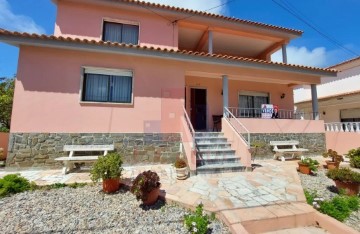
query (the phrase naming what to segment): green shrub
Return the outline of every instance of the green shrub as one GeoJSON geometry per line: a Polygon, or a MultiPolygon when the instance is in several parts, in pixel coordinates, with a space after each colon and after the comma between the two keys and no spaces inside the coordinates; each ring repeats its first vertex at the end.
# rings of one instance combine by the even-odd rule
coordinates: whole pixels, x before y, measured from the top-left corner
{"type": "Polygon", "coordinates": [[[306,157],[306,158],[301,160],[300,163],[304,165],[307,165],[310,169],[310,170],[314,172],[317,171],[319,163],[317,160],[309,158],[310,157],[306,157]]]}
{"type": "Polygon", "coordinates": [[[360,183],[360,173],[352,171],[351,169],[347,168],[340,168],[336,169],[333,169],[328,171],[326,175],[331,179],[336,180],[338,180],[344,182],[356,182],[360,183]]]}
{"type": "Polygon", "coordinates": [[[187,165],[185,161],[185,160],[179,158],[177,159],[176,160],[174,164],[175,168],[185,168],[187,165]]]}
{"type": "Polygon", "coordinates": [[[136,177],[131,188],[130,187],[130,192],[134,194],[135,195],[137,200],[141,200],[143,201],[147,200],[149,193],[153,190],[157,188],[160,188],[161,184],[160,182],[160,178],[157,173],[149,170],[141,173],[136,177]]]}
{"type": "Polygon", "coordinates": [[[32,189],[32,184],[25,178],[20,176],[20,174],[10,174],[3,177],[5,178],[0,179],[0,197],[3,197],[22,192],[27,191],[32,189]]]}
{"type": "Polygon", "coordinates": [[[344,221],[347,217],[348,218],[352,211],[355,211],[359,209],[359,199],[358,197],[350,196],[337,196],[332,199],[332,200],[328,201],[324,201],[320,203],[320,212],[321,212],[330,216],[340,221],[344,221]]]}
{"type": "Polygon", "coordinates": [[[359,148],[350,150],[347,155],[350,159],[350,163],[351,167],[358,168],[360,168],[360,146],[359,148]]]}
{"type": "Polygon", "coordinates": [[[304,195],[305,193],[306,200],[309,205],[313,205],[314,199],[317,197],[317,193],[313,191],[311,192],[307,190],[304,190],[304,195]]]}
{"type": "Polygon", "coordinates": [[[185,225],[189,231],[190,233],[203,234],[207,233],[209,222],[209,216],[203,212],[203,204],[199,204],[196,208],[195,212],[194,213],[189,215],[185,215],[184,219],[185,225]]]}
{"type": "Polygon", "coordinates": [[[117,153],[109,153],[105,156],[100,156],[99,158],[94,164],[90,172],[92,181],[97,182],[101,179],[112,179],[119,178],[121,175],[123,169],[122,167],[122,163],[123,163],[121,155],[117,153]]]}

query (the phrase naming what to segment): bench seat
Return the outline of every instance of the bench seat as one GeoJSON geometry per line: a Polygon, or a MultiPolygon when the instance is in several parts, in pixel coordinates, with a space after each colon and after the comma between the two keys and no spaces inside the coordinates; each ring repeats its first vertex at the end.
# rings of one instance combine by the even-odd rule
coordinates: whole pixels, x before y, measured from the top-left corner
{"type": "Polygon", "coordinates": [[[274,159],[278,159],[281,158],[281,160],[289,159],[293,159],[301,156],[303,152],[309,151],[307,150],[309,149],[301,148],[296,147],[299,145],[299,141],[291,140],[287,141],[270,141],[270,145],[273,146],[273,151],[275,152],[274,157],[274,159]],[[287,154],[291,154],[291,157],[283,157],[287,154]],[[278,146],[283,147],[287,147],[285,148],[280,148],[279,150],[278,146]]]}
{"type": "Polygon", "coordinates": [[[95,161],[100,157],[98,156],[74,156],[72,157],[60,157],[55,159],[55,160],[60,161],[80,161],[78,162],[85,161],[83,162],[88,161],[95,161]]]}

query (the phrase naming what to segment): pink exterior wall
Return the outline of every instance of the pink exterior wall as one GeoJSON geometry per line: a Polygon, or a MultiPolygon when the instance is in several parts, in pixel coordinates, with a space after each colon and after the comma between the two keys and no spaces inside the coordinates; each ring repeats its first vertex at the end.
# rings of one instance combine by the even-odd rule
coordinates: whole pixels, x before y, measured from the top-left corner
{"type": "MultiPolygon", "coordinates": [[[[6,133],[0,132],[0,148],[4,149],[3,150],[3,158],[6,158],[8,150],[9,137],[9,133],[6,133]]],[[[0,159],[2,159],[1,157],[0,159]]]]}
{"type": "Polygon", "coordinates": [[[238,120],[252,133],[325,133],[324,122],[321,120],[316,121],[314,120],[303,120],[281,119],[259,119],[239,118],[238,120]]]}
{"type": "Polygon", "coordinates": [[[227,139],[230,144],[231,142],[231,148],[236,151],[236,156],[240,156],[241,164],[246,167],[251,168],[251,154],[248,148],[247,149],[247,145],[233,128],[229,123],[228,121],[223,118],[222,121],[222,131],[227,139]]]}
{"type": "Polygon", "coordinates": [[[75,52],[67,50],[62,50],[28,47],[22,47],[20,53],[11,126],[11,132],[53,132],[64,133],[129,132],[180,132],[179,126],[184,96],[184,73],[177,63],[136,57],[84,52],[75,52]],[[119,69],[132,69],[134,74],[134,82],[133,89],[134,105],[104,104],[80,104],[80,92],[82,71],[81,66],[88,66],[119,69]]]}
{"type": "Polygon", "coordinates": [[[178,48],[178,27],[172,24],[168,21],[154,14],[135,12],[123,9],[103,6],[96,6],[85,4],[81,4],[58,1],[57,5],[58,9],[54,35],[57,36],[84,38],[98,41],[102,39],[102,29],[103,19],[122,20],[135,22],[139,24],[140,31],[139,34],[139,40],[141,45],[155,45],[159,47],[178,48]]]}
{"type": "MultiPolygon", "coordinates": [[[[229,80],[229,107],[239,107],[239,99],[238,99],[240,91],[249,91],[262,92],[269,93],[270,99],[270,103],[278,105],[280,109],[293,110],[293,101],[292,88],[290,88],[286,85],[263,83],[243,81],[233,80],[229,80]],[[285,98],[281,99],[280,97],[282,93],[285,93],[285,98]]],[[[223,111],[223,96],[221,95],[222,89],[222,79],[210,78],[186,77],[186,105],[189,116],[190,116],[190,107],[191,103],[190,98],[190,93],[191,88],[206,88],[207,92],[207,123],[208,129],[213,129],[212,115],[222,115],[223,111]]]]}
{"type": "Polygon", "coordinates": [[[340,154],[344,154],[348,153],[349,150],[360,147],[360,133],[346,132],[326,132],[326,143],[327,149],[332,149],[336,151],[340,154]]]}
{"type": "Polygon", "coordinates": [[[187,161],[189,169],[192,171],[196,171],[196,155],[194,147],[194,139],[191,134],[188,126],[184,116],[181,119],[181,125],[182,141],[186,157],[187,157],[187,161]]]}

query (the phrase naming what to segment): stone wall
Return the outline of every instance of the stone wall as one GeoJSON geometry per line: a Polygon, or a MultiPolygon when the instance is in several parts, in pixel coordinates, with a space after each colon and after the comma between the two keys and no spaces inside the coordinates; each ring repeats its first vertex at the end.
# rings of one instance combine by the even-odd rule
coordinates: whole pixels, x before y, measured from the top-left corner
{"type": "Polygon", "coordinates": [[[304,155],[310,155],[308,156],[316,155],[320,155],[326,151],[326,141],[324,133],[256,133],[254,134],[250,134],[251,139],[251,143],[260,143],[261,146],[257,151],[255,158],[259,159],[260,158],[272,158],[274,154],[270,145],[270,141],[284,141],[295,140],[299,141],[299,147],[309,149],[309,151],[304,153],[304,155]]]}
{"type": "Polygon", "coordinates": [[[54,161],[56,157],[68,156],[68,153],[63,151],[63,146],[67,144],[70,145],[85,145],[108,144],[114,144],[116,152],[123,153],[124,165],[159,164],[173,163],[180,154],[180,150],[181,137],[179,133],[170,133],[166,134],[160,133],[81,133],[77,134],[73,133],[11,133],[10,136],[9,150],[6,165],[12,167],[60,167],[64,164],[60,161],[54,161]]]}

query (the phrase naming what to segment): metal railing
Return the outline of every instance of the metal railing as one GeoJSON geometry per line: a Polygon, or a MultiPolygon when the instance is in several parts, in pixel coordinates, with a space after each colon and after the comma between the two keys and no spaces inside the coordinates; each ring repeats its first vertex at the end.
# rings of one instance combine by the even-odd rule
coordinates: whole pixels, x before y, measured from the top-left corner
{"type": "Polygon", "coordinates": [[[190,132],[192,136],[192,148],[196,147],[195,146],[195,131],[190,120],[186,110],[184,106],[183,107],[183,112],[186,123],[190,132]]]}
{"type": "Polygon", "coordinates": [[[229,109],[225,107],[224,110],[224,117],[238,134],[246,143],[248,146],[249,148],[250,146],[250,133],[249,131],[237,118],[229,109]]]}
{"type": "Polygon", "coordinates": [[[336,132],[355,132],[360,133],[360,122],[334,122],[332,123],[325,123],[325,131],[336,132]]]}
{"type": "MultiPolygon", "coordinates": [[[[306,112],[291,110],[279,109],[276,117],[274,114],[274,118],[285,119],[299,119],[314,120],[316,115],[319,115],[319,113],[311,112],[306,112]]],[[[260,108],[246,108],[228,107],[229,111],[237,118],[262,118],[262,109],[260,108]]]]}

